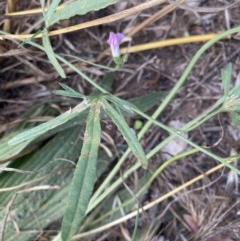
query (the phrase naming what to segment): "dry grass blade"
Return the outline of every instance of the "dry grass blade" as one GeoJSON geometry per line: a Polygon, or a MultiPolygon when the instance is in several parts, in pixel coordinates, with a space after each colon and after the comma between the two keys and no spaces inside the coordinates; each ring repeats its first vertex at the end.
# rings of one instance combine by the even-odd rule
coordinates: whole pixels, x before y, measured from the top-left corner
{"type": "Polygon", "coordinates": [[[60,171],[58,170],[56,171],[54,171],[48,174],[38,178],[34,179],[30,181],[27,181],[15,186],[4,188],[0,188],[0,193],[3,192],[8,192],[14,190],[16,190],[29,185],[30,184],[44,180],[49,177],[53,176],[54,175],[58,172],[60,171]]]}
{"type": "Polygon", "coordinates": [[[205,34],[207,35],[192,36],[180,38],[163,40],[137,45],[120,49],[121,53],[131,53],[143,51],[153,49],[157,49],[157,48],[170,46],[196,42],[207,41],[212,39],[217,35],[215,34],[205,34]]]}
{"type": "MultiPolygon", "coordinates": [[[[6,13],[7,14],[13,12],[17,11],[16,10],[16,8],[17,0],[7,0],[6,13]]],[[[12,31],[11,30],[12,21],[10,19],[6,19],[4,20],[3,31],[8,32],[12,31]]]]}
{"type": "Polygon", "coordinates": [[[180,4],[177,2],[173,0],[167,0],[170,4],[182,9],[187,10],[189,10],[193,12],[197,12],[208,13],[215,12],[224,11],[237,5],[240,3],[240,1],[235,1],[237,2],[221,7],[191,7],[186,4],[180,4]]]}
{"type": "MultiPolygon", "coordinates": [[[[41,14],[42,13],[42,9],[41,8],[37,8],[35,9],[27,10],[15,12],[10,12],[5,14],[7,17],[22,16],[37,14],[41,14]]],[[[66,5],[69,4],[67,3],[73,1],[71,0],[70,0],[66,2],[56,8],[56,10],[58,10],[62,8],[66,5]]],[[[45,7],[45,10],[47,10],[47,7],[45,7]]],[[[49,6],[49,3],[48,4],[49,6]]]]}
{"type": "MultiPolygon", "coordinates": [[[[202,191],[195,193],[191,191],[177,197],[178,202],[180,206],[184,208],[188,214],[184,214],[183,218],[189,228],[188,229],[190,233],[193,240],[206,240],[210,241],[217,240],[222,240],[219,235],[225,231],[233,228],[236,224],[230,222],[226,222],[229,218],[231,211],[239,205],[239,201],[235,200],[231,195],[228,197],[221,195],[217,195],[211,192],[208,193],[206,189],[201,187],[202,191]]],[[[183,224],[181,218],[177,217],[183,224]]],[[[175,212],[174,214],[176,217],[177,215],[175,212]]],[[[179,207],[176,208],[179,209],[179,207]]]]}
{"type": "Polygon", "coordinates": [[[24,173],[28,174],[32,173],[32,171],[20,170],[21,169],[12,168],[4,167],[0,167],[0,172],[4,171],[8,172],[12,172],[23,173],[24,175],[24,173]]]}

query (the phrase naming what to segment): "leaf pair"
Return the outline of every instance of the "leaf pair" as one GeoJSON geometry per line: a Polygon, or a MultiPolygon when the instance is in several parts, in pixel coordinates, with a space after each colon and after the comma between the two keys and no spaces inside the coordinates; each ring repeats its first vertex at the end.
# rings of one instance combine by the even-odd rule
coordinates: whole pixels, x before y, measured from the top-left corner
{"type": "Polygon", "coordinates": [[[79,115],[90,107],[90,111],[93,104],[95,105],[96,100],[99,101],[98,105],[101,105],[106,113],[119,129],[131,150],[136,157],[141,163],[141,164],[145,169],[147,166],[147,159],[141,146],[134,132],[129,127],[120,111],[120,109],[133,115],[135,106],[129,102],[118,98],[112,95],[108,94],[100,94],[96,97],[87,97],[83,95],[69,87],[63,84],[60,84],[64,90],[58,90],[53,93],[67,97],[81,98],[85,99],[75,107],[53,119],[21,133],[12,138],[8,141],[8,145],[15,146],[20,144],[25,143],[24,147],[46,133],[66,123],[74,118],[79,115]],[[108,102],[110,101],[115,107],[115,108],[108,102]]]}

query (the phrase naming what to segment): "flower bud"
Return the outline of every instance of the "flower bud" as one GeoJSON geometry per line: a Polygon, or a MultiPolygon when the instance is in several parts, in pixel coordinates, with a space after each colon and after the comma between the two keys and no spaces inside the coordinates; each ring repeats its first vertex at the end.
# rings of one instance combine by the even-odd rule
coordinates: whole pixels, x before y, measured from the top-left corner
{"type": "Polygon", "coordinates": [[[109,36],[109,40],[108,38],[107,42],[110,46],[112,54],[113,57],[115,58],[120,56],[120,51],[119,47],[120,43],[123,39],[124,38],[124,34],[122,33],[118,33],[110,32],[109,36]]]}

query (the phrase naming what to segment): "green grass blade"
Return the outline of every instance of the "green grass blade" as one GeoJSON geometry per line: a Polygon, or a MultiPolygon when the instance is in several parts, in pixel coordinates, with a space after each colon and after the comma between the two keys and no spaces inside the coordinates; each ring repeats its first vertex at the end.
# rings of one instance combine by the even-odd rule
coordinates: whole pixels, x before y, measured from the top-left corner
{"type": "Polygon", "coordinates": [[[58,62],[58,61],[55,56],[55,54],[51,46],[50,40],[49,38],[47,29],[43,29],[42,34],[43,46],[46,53],[53,66],[54,66],[58,73],[62,78],[66,78],[65,72],[64,71],[58,62]]]}
{"type": "Polygon", "coordinates": [[[106,100],[101,100],[103,101],[104,109],[107,115],[108,115],[118,128],[120,132],[121,132],[123,136],[133,153],[140,162],[143,167],[146,168],[147,168],[147,163],[148,165],[147,159],[141,145],[138,140],[136,136],[131,129],[130,129],[123,116],[118,113],[106,100]]]}
{"type": "Polygon", "coordinates": [[[100,123],[100,109],[101,107],[99,103],[93,103],[90,109],[89,115],[88,115],[86,128],[84,136],[84,140],[81,152],[81,155],[78,162],[70,188],[69,193],[66,210],[63,220],[62,225],[61,231],[62,241],[66,241],[70,240],[73,235],[79,230],[79,227],[86,213],[87,209],[94,185],[96,177],[96,168],[98,155],[98,151],[100,142],[100,134],[101,130],[100,123]]]}
{"type": "Polygon", "coordinates": [[[8,145],[18,145],[21,143],[26,142],[30,142],[42,135],[48,131],[53,129],[65,123],[73,118],[86,109],[88,106],[85,101],[83,101],[73,109],[68,111],[53,119],[38,126],[19,134],[11,139],[9,140],[8,145]]]}
{"type": "Polygon", "coordinates": [[[48,21],[48,26],[50,26],[56,23],[61,20],[66,19],[68,19],[76,15],[83,15],[91,11],[96,11],[104,8],[108,6],[116,3],[122,1],[120,0],[90,0],[92,1],[86,0],[78,0],[74,1],[69,4],[58,10],[50,16],[48,17],[50,17],[48,21]]]}

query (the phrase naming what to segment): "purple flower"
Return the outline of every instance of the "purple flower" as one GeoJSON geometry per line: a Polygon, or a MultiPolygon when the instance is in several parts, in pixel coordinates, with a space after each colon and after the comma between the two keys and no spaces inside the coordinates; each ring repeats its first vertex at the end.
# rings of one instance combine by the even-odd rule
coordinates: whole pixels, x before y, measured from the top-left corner
{"type": "Polygon", "coordinates": [[[120,43],[123,39],[124,38],[124,34],[122,33],[118,33],[110,32],[108,41],[107,42],[110,46],[113,58],[118,57],[120,56],[120,52],[119,47],[120,43]]]}

